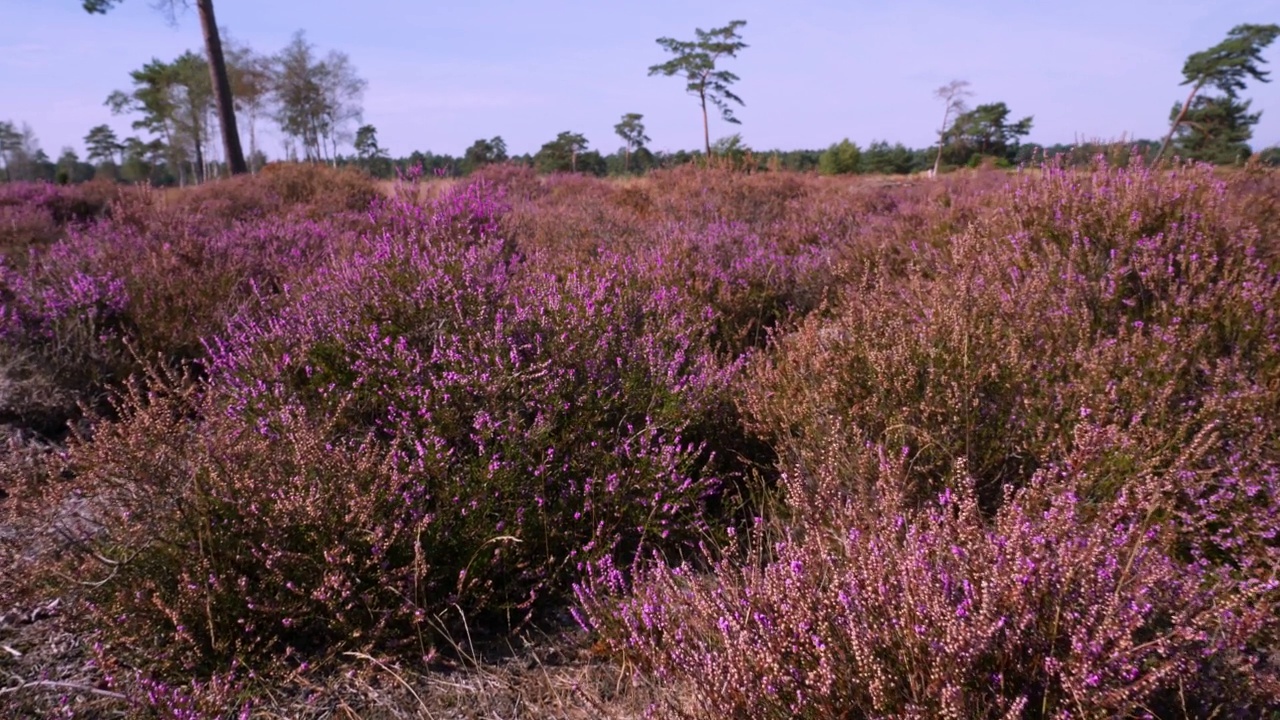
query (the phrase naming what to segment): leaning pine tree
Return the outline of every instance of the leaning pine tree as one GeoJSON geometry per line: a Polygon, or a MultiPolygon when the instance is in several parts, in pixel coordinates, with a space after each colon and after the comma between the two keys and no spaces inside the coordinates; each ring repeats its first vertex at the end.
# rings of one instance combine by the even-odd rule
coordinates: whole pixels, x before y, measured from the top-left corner
{"type": "Polygon", "coordinates": [[[1244,89],[1246,76],[1268,83],[1268,73],[1260,68],[1266,63],[1260,53],[1280,35],[1280,25],[1272,24],[1264,25],[1242,24],[1233,28],[1222,42],[1206,50],[1195,53],[1188,57],[1183,69],[1184,79],[1183,85],[1192,85],[1191,90],[1176,116],[1154,160],[1158,162],[1168,147],[1180,125],[1185,121],[1198,93],[1206,86],[1216,87],[1230,99],[1234,99],[1238,91],[1244,89]]]}

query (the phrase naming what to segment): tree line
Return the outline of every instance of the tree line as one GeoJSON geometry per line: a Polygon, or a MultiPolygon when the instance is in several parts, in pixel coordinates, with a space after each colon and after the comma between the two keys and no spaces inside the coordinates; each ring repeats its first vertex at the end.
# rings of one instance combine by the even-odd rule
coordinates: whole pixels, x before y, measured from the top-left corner
{"type": "MultiPolygon", "coordinates": [[[[733,109],[746,104],[731,88],[740,78],[720,65],[748,47],[738,32],[747,24],[741,19],[711,30],[696,29],[693,41],[662,37],[655,42],[672,58],[648,68],[650,76],[679,77],[699,105],[704,143],[702,151],[652,152],[640,112],[625,113],[614,129],[623,145],[610,155],[591,148],[583,134],[566,129],[530,155],[510,156],[503,138],[478,139],[459,156],[419,152],[395,159],[378,143],[376,127],[363,123],[361,99],[366,86],[346,54],[332,50],[322,57],[299,30],[285,49],[267,56],[232,41],[224,44],[213,15],[212,0],[195,0],[206,42],[204,54],[189,51],[170,61],[153,60],[131,73],[132,88],[112,92],[105,102],[113,113],[135,116],[131,127],[148,135],[119,138],[107,124],[92,127],[85,137],[86,159],[67,147],[55,162],[41,150],[30,126],[0,121],[0,158],[4,179],[42,179],[75,183],[95,177],[162,185],[194,183],[225,172],[255,171],[268,161],[257,140],[261,122],[272,120],[285,140],[282,159],[359,166],[378,177],[389,177],[415,166],[437,175],[461,176],[493,163],[521,163],[539,171],[624,175],[714,158],[742,169],[816,171],[826,174],[939,172],[958,167],[988,165],[1007,167],[1062,155],[1088,159],[1079,144],[1044,146],[1021,141],[1031,132],[1033,116],[1015,119],[1004,101],[968,106],[971,84],[957,79],[934,91],[944,108],[936,143],[923,149],[875,140],[864,148],[846,138],[822,150],[752,151],[738,133],[711,142],[709,105],[726,123],[741,124],[733,109]],[[248,130],[248,159],[241,155],[238,117],[248,130]]],[[[1169,134],[1162,141],[1134,140],[1124,148],[1157,162],[1170,148],[1183,158],[1222,164],[1238,163],[1251,156],[1252,131],[1261,118],[1240,95],[1248,79],[1269,82],[1262,53],[1280,34],[1280,26],[1242,24],[1232,29],[1221,43],[1190,56],[1183,67],[1184,85],[1192,87],[1186,99],[1171,109],[1169,134]]],[[[87,12],[104,13],[123,0],[82,0],[87,12]]],[[[1263,162],[1280,166],[1280,148],[1268,148],[1258,155],[1263,162]]],[[[156,5],[172,15],[187,0],[165,0],[156,5]]],[[[1106,144],[1085,144],[1086,151],[1106,144]]]]}
{"type": "MultiPolygon", "coordinates": [[[[114,114],[133,116],[132,129],[143,135],[120,138],[106,123],[91,128],[85,136],[86,157],[84,162],[68,147],[56,161],[43,160],[52,167],[53,179],[71,183],[98,175],[129,182],[148,182],[159,185],[195,183],[228,170],[230,163],[218,141],[221,127],[206,57],[189,50],[171,61],[154,59],[130,73],[131,87],[110,93],[105,103],[114,114]]],[[[286,47],[272,56],[262,55],[245,46],[228,42],[224,60],[233,93],[233,106],[248,132],[247,170],[257,170],[268,160],[258,140],[262,122],[272,120],[284,139],[284,158],[336,164],[341,157],[340,148],[355,140],[354,129],[362,117],[361,99],[366,83],[357,74],[347,54],[331,51],[322,57],[300,30],[286,47]]],[[[28,127],[25,145],[30,149],[35,143],[28,127]]],[[[31,148],[34,164],[41,165],[31,148]]]]}

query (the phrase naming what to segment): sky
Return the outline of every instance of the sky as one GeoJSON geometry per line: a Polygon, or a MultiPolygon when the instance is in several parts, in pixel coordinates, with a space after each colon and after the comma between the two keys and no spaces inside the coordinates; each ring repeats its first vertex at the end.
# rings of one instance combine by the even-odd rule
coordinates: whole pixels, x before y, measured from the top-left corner
{"type": "MultiPolygon", "coordinates": [[[[680,79],[647,75],[649,67],[668,59],[656,38],[694,39],[694,28],[710,29],[740,18],[748,23],[739,31],[749,47],[720,66],[741,77],[732,88],[744,101],[737,126],[712,119],[711,139],[737,132],[754,149],[820,149],[846,137],[864,146],[877,138],[921,148],[934,142],[944,107],[932,91],[954,79],[968,80],[975,94],[970,104],[1004,101],[1015,118],[1035,117],[1029,141],[1045,143],[1163,137],[1170,108],[1185,97],[1181,69],[1188,55],[1216,44],[1238,23],[1280,23],[1280,0],[787,0],[465,0],[440,4],[415,0],[215,0],[217,20],[233,39],[266,54],[278,52],[299,29],[322,55],[330,50],[345,52],[367,84],[363,120],[377,128],[379,143],[397,157],[418,150],[458,155],[476,139],[503,136],[511,154],[531,153],[564,130],[583,133],[593,148],[609,154],[622,145],[612,128],[626,112],[643,113],[651,150],[695,149],[702,145],[700,111],[680,79]]],[[[82,153],[87,129],[105,122],[122,135],[135,134],[128,116],[113,116],[103,102],[110,92],[129,88],[129,73],[155,57],[166,61],[203,46],[194,8],[170,23],[145,0],[127,0],[108,15],[87,15],[78,0],[0,0],[0,119],[29,124],[50,156],[69,146],[82,153]]],[[[1252,83],[1243,94],[1263,113],[1252,143],[1255,149],[1280,144],[1280,82],[1252,83]]],[[[281,155],[281,137],[270,132],[258,141],[271,158],[281,155]]],[[[1280,65],[1279,42],[1264,53],[1272,69],[1280,65]]]]}

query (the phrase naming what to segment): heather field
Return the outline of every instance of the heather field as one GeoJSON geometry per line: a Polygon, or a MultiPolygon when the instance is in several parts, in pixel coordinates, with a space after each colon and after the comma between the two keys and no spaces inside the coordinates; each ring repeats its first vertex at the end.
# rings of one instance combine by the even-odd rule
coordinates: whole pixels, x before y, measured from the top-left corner
{"type": "Polygon", "coordinates": [[[938,177],[834,177],[685,166],[618,181],[492,165],[461,181],[411,177],[383,186],[355,171],[287,164],[193,188],[163,191],[113,185],[0,184],[0,717],[141,718],[705,718],[1280,718],[1280,175],[1256,166],[1223,172],[1206,165],[1114,166],[1099,158],[1092,167],[963,171],[938,177]]]}

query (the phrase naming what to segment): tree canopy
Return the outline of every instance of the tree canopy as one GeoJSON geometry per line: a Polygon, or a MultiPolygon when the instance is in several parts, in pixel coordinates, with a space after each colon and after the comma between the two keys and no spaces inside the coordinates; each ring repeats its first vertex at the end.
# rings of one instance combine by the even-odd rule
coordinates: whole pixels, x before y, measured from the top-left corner
{"type": "Polygon", "coordinates": [[[318,57],[314,46],[306,40],[304,31],[297,31],[289,45],[273,58],[275,76],[274,89],[276,119],[282,131],[300,145],[305,159],[335,162],[339,144],[353,139],[350,126],[362,120],[361,100],[367,83],[359,77],[345,52],[330,51],[324,58],[318,57]]]}
{"type": "Polygon", "coordinates": [[[490,139],[478,139],[464,151],[462,162],[462,171],[469,173],[483,166],[507,161],[508,157],[506,142],[501,136],[496,136],[490,139]]]}
{"type": "Polygon", "coordinates": [[[1010,110],[1004,102],[994,102],[980,105],[957,116],[953,124],[943,133],[951,160],[957,164],[963,164],[976,157],[989,156],[1011,162],[1016,154],[1020,137],[1028,135],[1032,126],[1033,119],[1030,115],[1015,122],[1009,122],[1010,110]]]}
{"type": "Polygon", "coordinates": [[[845,138],[840,142],[831,146],[820,156],[818,169],[822,175],[832,175],[853,174],[861,171],[862,153],[858,145],[845,138]]]}
{"type": "Polygon", "coordinates": [[[943,120],[938,132],[939,139],[938,148],[933,167],[933,174],[937,174],[940,168],[941,161],[946,142],[949,121],[963,114],[967,109],[965,99],[973,94],[969,89],[970,82],[962,80],[953,80],[946,85],[942,86],[935,90],[934,96],[943,101],[945,106],[943,120]]]}
{"type": "Polygon", "coordinates": [[[87,155],[90,161],[109,162],[114,162],[118,154],[123,152],[124,146],[119,140],[114,130],[107,125],[101,124],[90,129],[84,140],[88,152],[87,155]]]}
{"type": "MultiPolygon", "coordinates": [[[[1246,87],[1245,80],[1250,77],[1260,82],[1269,82],[1269,72],[1261,68],[1267,63],[1260,53],[1280,36],[1280,25],[1243,24],[1234,27],[1223,41],[1209,49],[1191,54],[1184,65],[1182,85],[1192,85],[1191,89],[1180,110],[1173,115],[1170,128],[1154,160],[1158,161],[1187,117],[1200,90],[1207,86],[1216,88],[1228,99],[1233,99],[1246,87]]],[[[1201,111],[1209,109],[1211,105],[1202,105],[1201,111]]]]}
{"type": "Polygon", "coordinates": [[[197,181],[203,179],[206,168],[206,144],[208,137],[207,120],[214,100],[205,58],[188,51],[170,63],[154,58],[141,68],[130,73],[133,84],[132,91],[115,91],[106,99],[106,104],[116,114],[135,113],[142,115],[132,123],[133,129],[144,130],[158,137],[167,149],[168,160],[178,170],[180,182],[185,181],[188,168],[197,181]]]}
{"type": "MultiPolygon", "coordinates": [[[[1234,164],[1242,162],[1252,154],[1249,141],[1252,137],[1252,129],[1260,120],[1261,112],[1249,113],[1251,102],[1230,95],[1212,96],[1201,95],[1196,97],[1176,129],[1175,142],[1181,156],[1188,159],[1219,164],[1234,164]]],[[[1170,120],[1176,119],[1182,112],[1181,105],[1174,104],[1170,114],[1170,120]]]]}
{"type": "Polygon", "coordinates": [[[588,153],[588,144],[584,135],[570,131],[564,131],[559,133],[555,139],[544,144],[534,157],[535,168],[540,172],[577,172],[581,170],[595,174],[604,174],[604,160],[594,151],[588,153]]]}
{"type": "Polygon", "coordinates": [[[645,127],[642,121],[644,115],[637,113],[628,113],[623,115],[621,121],[614,126],[615,132],[625,143],[624,149],[625,153],[624,166],[624,173],[630,169],[630,159],[632,152],[648,143],[650,139],[645,133],[645,127]]]}
{"type": "Polygon", "coordinates": [[[698,98],[703,116],[704,146],[707,156],[711,155],[707,105],[709,101],[718,108],[724,121],[734,124],[741,124],[733,113],[732,102],[744,107],[744,102],[728,88],[740,78],[729,71],[717,69],[717,62],[723,58],[733,57],[748,46],[741,41],[737,31],[747,23],[742,20],[734,20],[725,26],[707,31],[696,29],[696,41],[684,41],[666,37],[657,39],[657,43],[674,57],[666,62],[649,67],[649,75],[678,76],[685,78],[687,91],[698,98]]]}

